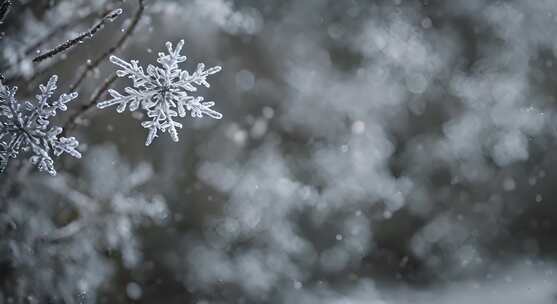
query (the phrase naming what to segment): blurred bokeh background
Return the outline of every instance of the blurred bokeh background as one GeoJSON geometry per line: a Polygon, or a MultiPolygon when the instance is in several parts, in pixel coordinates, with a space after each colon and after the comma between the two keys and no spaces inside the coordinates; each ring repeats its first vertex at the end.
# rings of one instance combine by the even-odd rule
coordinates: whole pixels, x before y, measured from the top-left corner
{"type": "MultiPolygon", "coordinates": [[[[3,204],[5,223],[19,222],[1,231],[4,247],[13,249],[15,241],[34,244],[21,263],[7,262],[0,303],[46,303],[41,301],[108,303],[316,303],[346,304],[453,303],[555,303],[557,299],[557,209],[554,204],[556,175],[556,106],[557,2],[550,0],[523,1],[441,0],[223,0],[145,1],[146,11],[135,33],[116,55],[145,65],[154,63],[165,42],[185,39],[186,69],[194,70],[198,62],[223,66],[223,71],[210,77],[211,88],[199,90],[225,117],[220,120],[186,118],[177,144],[165,134],[149,147],[143,146],[147,131],[140,126],[141,115],[118,113],[112,109],[89,111],[73,134],[81,140],[82,160],[63,158],[57,162],[59,177],[36,173],[25,179],[21,196],[3,204]],[[68,207],[69,201],[100,205],[96,220],[57,245],[42,245],[34,236],[88,215],[82,208],[68,207]],[[136,221],[135,208],[157,221],[129,231],[136,221]],[[87,193],[87,199],[78,198],[74,192],[87,193]],[[44,291],[45,281],[56,286],[44,291]],[[104,208],[108,201],[118,207],[104,208]],[[22,291],[14,296],[14,285],[22,291]]],[[[17,3],[4,25],[0,45],[9,85],[18,85],[18,94],[31,97],[50,74],[59,74],[62,92],[85,64],[115,43],[129,24],[139,1],[115,1],[111,4],[124,9],[123,15],[89,40],[62,56],[39,66],[20,56],[26,45],[45,35],[54,23],[104,7],[110,1],[36,1],[17,3]]],[[[90,74],[79,90],[82,104],[116,68],[107,61],[90,74]]],[[[48,42],[51,47],[83,30],[95,20],[94,16],[48,42]]],[[[25,254],[19,251],[0,251],[8,261],[25,254]]],[[[121,90],[131,82],[120,78],[112,87],[121,90]]]]}

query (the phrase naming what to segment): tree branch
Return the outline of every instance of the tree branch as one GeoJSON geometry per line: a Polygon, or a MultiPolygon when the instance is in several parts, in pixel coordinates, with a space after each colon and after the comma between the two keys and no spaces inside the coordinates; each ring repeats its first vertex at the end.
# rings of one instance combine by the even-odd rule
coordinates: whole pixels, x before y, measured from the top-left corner
{"type": "Polygon", "coordinates": [[[2,24],[7,16],[9,12],[12,5],[13,5],[12,0],[3,0],[0,4],[0,24],[2,24]]]}
{"type": "Polygon", "coordinates": [[[112,11],[106,15],[89,30],[81,34],[77,37],[73,39],[70,39],[45,53],[38,56],[33,59],[33,62],[37,62],[37,63],[54,56],[67,50],[75,46],[84,42],[85,40],[93,38],[96,33],[103,28],[106,22],[112,22],[121,15],[123,9],[117,9],[112,11]]]}
{"type": "Polygon", "coordinates": [[[101,55],[94,60],[89,62],[73,83],[70,85],[69,90],[74,91],[80,86],[86,77],[86,76],[111,55],[122,47],[132,34],[136,28],[144,12],[144,0],[138,0],[138,10],[134,16],[131,24],[126,31],[122,36],[116,43],[116,44],[107,50],[101,55]]]}
{"type": "MultiPolygon", "coordinates": [[[[61,33],[66,31],[71,28],[79,25],[86,21],[92,17],[102,18],[111,12],[115,9],[115,4],[111,2],[106,4],[102,9],[94,10],[83,16],[79,16],[71,20],[58,25],[51,30],[45,35],[26,48],[25,49],[22,56],[18,56],[17,60],[13,65],[17,67],[29,56],[35,53],[35,51],[61,33]]],[[[42,67],[35,72],[31,78],[26,81],[30,84],[43,76],[46,71],[52,66],[62,60],[53,60],[48,65],[42,67]]],[[[23,80],[21,76],[8,76],[7,82],[11,83],[23,80]]],[[[0,69],[9,71],[10,67],[8,64],[4,64],[0,69]]]]}
{"type": "Polygon", "coordinates": [[[75,129],[78,125],[79,119],[89,111],[94,108],[103,94],[105,94],[108,89],[115,81],[118,77],[115,74],[110,77],[106,79],[102,85],[98,88],[92,96],[88,103],[84,104],[79,110],[75,111],[63,125],[63,132],[60,136],[64,136],[75,129]]]}

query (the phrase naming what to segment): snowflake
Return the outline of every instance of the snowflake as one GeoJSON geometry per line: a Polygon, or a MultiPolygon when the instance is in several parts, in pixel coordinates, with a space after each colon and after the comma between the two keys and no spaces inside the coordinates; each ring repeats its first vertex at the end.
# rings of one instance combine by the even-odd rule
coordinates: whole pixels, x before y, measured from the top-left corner
{"type": "Polygon", "coordinates": [[[102,109],[110,106],[117,105],[117,113],[123,113],[128,106],[130,111],[135,111],[140,108],[146,112],[149,119],[142,122],[142,126],[149,130],[145,145],[149,146],[158,135],[158,131],[168,132],[173,141],[179,141],[177,128],[182,128],[182,124],[173,120],[176,116],[185,117],[188,110],[192,116],[201,118],[205,115],[217,119],[222,119],[222,114],[212,109],[215,103],[211,101],[206,101],[200,96],[191,96],[190,93],[198,91],[195,85],[209,87],[207,77],[220,71],[222,67],[218,66],[206,69],[204,63],[198,63],[196,71],[192,74],[179,68],[178,64],[186,61],[186,57],[180,54],[184,43],[182,39],[174,49],[171,42],[165,43],[169,53],[159,53],[157,61],[162,67],[156,67],[152,65],[148,65],[145,73],[142,67],[138,66],[138,61],[134,60],[127,62],[115,56],[110,57],[111,62],[122,69],[117,71],[117,77],[129,77],[133,82],[133,87],[125,87],[125,96],[114,90],[109,90],[112,99],[97,104],[102,109]]]}
{"type": "Polygon", "coordinates": [[[66,104],[78,97],[78,93],[63,94],[55,101],[50,100],[56,88],[57,78],[54,74],[45,85],[40,85],[40,94],[36,95],[37,102],[34,104],[28,101],[21,103],[17,101],[15,95],[18,87],[5,86],[0,81],[0,173],[6,168],[9,159],[16,158],[21,152],[30,153],[32,163],[41,171],[45,171],[52,175],[56,175],[52,154],[58,156],[65,152],[78,159],[82,156],[77,150],[79,143],[74,137],[60,137],[63,129],[57,126],[51,126],[49,120],[57,114],[57,110],[64,111],[68,110],[66,104]]]}

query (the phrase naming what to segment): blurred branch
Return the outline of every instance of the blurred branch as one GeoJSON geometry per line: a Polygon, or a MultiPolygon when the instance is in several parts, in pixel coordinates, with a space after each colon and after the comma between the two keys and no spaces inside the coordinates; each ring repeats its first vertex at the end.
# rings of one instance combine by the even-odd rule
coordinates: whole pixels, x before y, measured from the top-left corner
{"type": "Polygon", "coordinates": [[[47,235],[45,235],[43,241],[51,243],[59,242],[71,238],[80,232],[87,224],[85,220],[77,220],[62,227],[55,230],[47,235]]]}
{"type": "Polygon", "coordinates": [[[81,108],[73,113],[68,120],[64,123],[62,136],[66,136],[66,134],[74,130],[78,126],[78,122],[80,118],[92,109],[94,109],[100,98],[116,80],[117,76],[115,74],[110,77],[106,79],[102,85],[98,88],[92,96],[88,103],[84,104],[81,108]]]}
{"type": "MultiPolygon", "coordinates": [[[[17,172],[16,176],[12,178],[7,178],[2,188],[0,188],[0,203],[6,202],[12,192],[12,191],[16,190],[18,185],[20,185],[31,170],[32,166],[31,162],[27,161],[20,161],[17,165],[12,172],[17,172]]],[[[11,174],[7,173],[8,177],[11,174]]]]}
{"type": "Polygon", "coordinates": [[[92,200],[87,196],[78,191],[74,190],[65,180],[59,180],[51,185],[50,189],[59,194],[69,199],[70,202],[75,206],[76,210],[79,210],[79,217],[73,221],[44,235],[43,241],[52,243],[66,240],[74,236],[90,224],[93,219],[92,213],[96,211],[98,206],[95,201],[92,200]]]}
{"type": "Polygon", "coordinates": [[[69,90],[74,91],[80,86],[88,74],[101,64],[105,60],[111,55],[115,52],[119,50],[131,36],[136,28],[144,12],[144,0],[138,0],[138,8],[132,20],[131,24],[126,31],[122,36],[116,43],[116,44],[107,50],[93,61],[87,64],[87,65],[72,84],[70,86],[69,90]]]}

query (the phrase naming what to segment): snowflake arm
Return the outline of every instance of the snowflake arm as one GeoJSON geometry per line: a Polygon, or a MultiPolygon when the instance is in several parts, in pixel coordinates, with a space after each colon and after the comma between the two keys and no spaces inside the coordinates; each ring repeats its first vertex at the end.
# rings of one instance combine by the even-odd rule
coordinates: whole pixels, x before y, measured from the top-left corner
{"type": "Polygon", "coordinates": [[[211,101],[203,102],[204,98],[202,97],[196,97],[195,99],[189,100],[186,104],[187,110],[191,111],[191,117],[203,117],[203,115],[206,115],[216,119],[222,119],[222,114],[210,108],[216,104],[211,101]]]}
{"type": "Polygon", "coordinates": [[[215,103],[211,101],[204,102],[202,96],[192,96],[191,93],[196,92],[198,86],[211,87],[206,78],[221,71],[221,67],[217,66],[206,69],[204,64],[200,63],[192,74],[185,70],[180,69],[179,64],[186,61],[187,57],[180,54],[185,42],[181,40],[175,48],[171,42],[166,43],[167,53],[159,53],[157,61],[160,66],[148,65],[145,70],[138,65],[138,61],[132,60],[128,62],[116,56],[111,56],[110,61],[120,68],[116,72],[118,77],[126,77],[132,80],[132,87],[126,87],[123,95],[115,90],[108,90],[111,98],[98,104],[99,109],[115,106],[118,113],[122,113],[127,109],[132,112],[139,110],[146,112],[147,119],[140,124],[149,130],[145,144],[149,146],[159,135],[159,131],[163,133],[168,132],[173,141],[179,142],[178,129],[182,128],[182,124],[176,121],[177,117],[184,118],[189,110],[192,118],[200,118],[207,116],[216,119],[222,119],[222,114],[212,109],[215,103]]]}
{"type": "Polygon", "coordinates": [[[30,161],[41,171],[45,171],[52,175],[56,175],[53,156],[57,157],[64,153],[80,159],[81,155],[77,149],[79,142],[73,137],[60,137],[63,129],[57,126],[51,126],[50,119],[56,115],[58,111],[66,111],[68,103],[77,98],[77,93],[63,94],[53,101],[52,96],[57,88],[57,76],[53,75],[45,85],[39,85],[40,92],[36,97],[36,102],[18,102],[15,96],[18,87],[8,87],[0,83],[0,173],[4,170],[9,160],[17,157],[22,152],[31,154],[30,161]]]}

